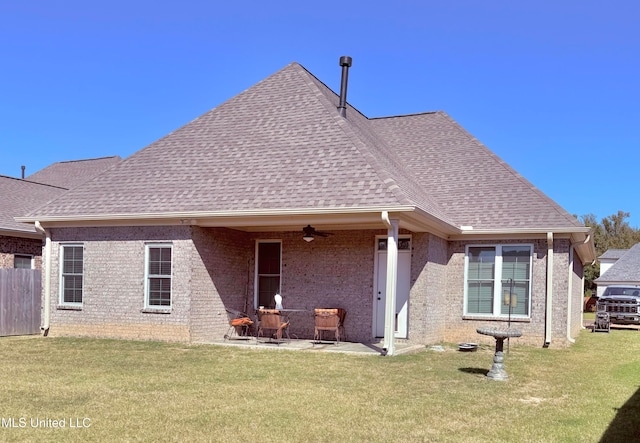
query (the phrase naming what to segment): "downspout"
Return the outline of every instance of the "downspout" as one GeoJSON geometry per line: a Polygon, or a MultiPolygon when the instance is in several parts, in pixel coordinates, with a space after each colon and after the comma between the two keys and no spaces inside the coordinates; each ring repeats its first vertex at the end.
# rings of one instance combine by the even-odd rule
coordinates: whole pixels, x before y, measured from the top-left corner
{"type": "Polygon", "coordinates": [[[567,319],[566,336],[567,340],[571,343],[575,343],[575,339],[571,338],[572,298],[573,277],[574,255],[574,250],[576,244],[572,243],[569,250],[569,258],[568,281],[568,289],[567,312],[567,319]]]}
{"type": "MultiPolygon", "coordinates": [[[[584,267],[584,263],[583,265],[581,281],[581,288],[580,292],[584,297],[585,284],[584,267]]],[[[580,313],[580,321],[581,329],[585,329],[584,326],[584,304],[581,308],[580,313]]],[[[588,234],[583,242],[579,242],[586,245],[590,240],[591,234],[588,234]]]]}
{"type": "Polygon", "coordinates": [[[546,310],[545,333],[545,338],[544,347],[548,347],[551,343],[552,333],[551,335],[552,321],[552,312],[553,290],[553,255],[554,251],[553,246],[553,232],[547,232],[547,274],[546,297],[546,310]]]}
{"type": "Polygon", "coordinates": [[[51,289],[50,285],[51,267],[51,237],[50,232],[43,228],[40,222],[35,221],[35,229],[45,235],[45,252],[44,287],[44,319],[42,323],[41,328],[43,335],[47,337],[50,327],[50,317],[51,289]]]}
{"type": "Polygon", "coordinates": [[[388,230],[387,239],[387,264],[386,287],[385,322],[384,342],[383,347],[384,351],[384,355],[395,355],[395,321],[396,299],[397,277],[398,255],[398,242],[399,224],[398,220],[390,220],[389,215],[387,211],[383,211],[381,215],[382,220],[388,230]]]}

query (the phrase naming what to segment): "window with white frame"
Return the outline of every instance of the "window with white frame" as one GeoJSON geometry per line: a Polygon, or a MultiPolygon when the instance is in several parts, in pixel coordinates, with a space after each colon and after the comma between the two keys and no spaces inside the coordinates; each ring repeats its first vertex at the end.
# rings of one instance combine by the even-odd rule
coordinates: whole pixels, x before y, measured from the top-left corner
{"type": "Polygon", "coordinates": [[[145,302],[147,307],[156,308],[166,308],[171,307],[172,265],[172,244],[147,244],[145,254],[145,268],[146,272],[145,283],[145,302]]]}
{"type": "Polygon", "coordinates": [[[14,254],[14,268],[19,269],[32,269],[33,267],[32,263],[33,261],[33,256],[29,255],[16,254],[15,256],[14,254]]]}
{"type": "Polygon", "coordinates": [[[60,300],[61,304],[81,304],[83,300],[83,254],[84,250],[83,245],[75,244],[66,244],[61,246],[61,270],[60,293],[61,291],[60,300]]]}
{"type": "Polygon", "coordinates": [[[274,298],[275,294],[280,293],[281,275],[281,241],[260,241],[257,243],[256,260],[256,296],[257,306],[261,306],[273,308],[275,304],[274,298]]]}
{"type": "Polygon", "coordinates": [[[465,261],[465,315],[506,316],[511,315],[528,317],[530,313],[530,305],[533,246],[525,244],[517,245],[489,245],[467,246],[465,261]]]}

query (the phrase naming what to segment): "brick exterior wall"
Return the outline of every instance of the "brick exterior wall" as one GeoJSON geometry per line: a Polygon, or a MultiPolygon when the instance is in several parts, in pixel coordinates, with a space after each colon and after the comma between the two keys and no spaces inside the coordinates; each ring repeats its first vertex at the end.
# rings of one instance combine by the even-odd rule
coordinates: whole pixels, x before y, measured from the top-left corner
{"type": "Polygon", "coordinates": [[[189,227],[162,227],[75,228],[51,229],[52,245],[51,305],[50,335],[71,335],[148,340],[190,341],[189,322],[192,245],[189,227]],[[173,244],[172,306],[169,314],[149,313],[145,312],[144,276],[145,246],[149,242],[164,242],[173,244]],[[81,310],[62,309],[59,300],[60,244],[82,243],[84,248],[84,264],[83,301],[81,310]]]}
{"type": "MultiPolygon", "coordinates": [[[[545,338],[547,263],[547,239],[532,239],[530,240],[506,241],[499,242],[491,241],[454,241],[449,244],[450,257],[447,272],[447,292],[450,302],[444,308],[447,312],[446,329],[444,333],[444,340],[450,342],[476,342],[489,344],[493,343],[493,338],[480,335],[475,331],[479,327],[507,327],[508,321],[504,319],[487,318],[463,318],[464,306],[464,268],[465,246],[469,244],[478,245],[533,243],[533,277],[531,299],[531,313],[529,319],[512,319],[512,327],[524,332],[521,338],[512,339],[512,343],[516,343],[543,346],[545,338]]],[[[568,272],[569,239],[554,239],[553,273],[552,345],[561,347],[567,345],[566,331],[567,325],[568,272]]],[[[574,287],[573,293],[575,298],[576,291],[574,287]]]]}
{"type": "Polygon", "coordinates": [[[191,310],[190,316],[191,326],[191,341],[204,342],[222,338],[229,328],[229,318],[226,308],[253,314],[253,297],[249,295],[250,268],[254,247],[248,233],[222,228],[204,228],[194,227],[192,231],[194,247],[192,251],[191,310]]]}
{"type": "MultiPolygon", "coordinates": [[[[363,230],[336,231],[327,238],[319,237],[309,243],[303,241],[299,232],[275,232],[251,233],[222,228],[205,228],[185,226],[157,227],[77,228],[52,229],[51,335],[80,335],[134,339],[151,339],[190,342],[208,342],[222,338],[228,330],[229,319],[225,307],[254,314],[255,293],[256,240],[280,240],[282,247],[281,292],[285,309],[305,309],[292,317],[291,332],[301,338],[313,338],[313,309],[317,307],[338,307],[347,310],[345,327],[348,340],[367,343],[373,340],[375,235],[386,235],[386,230],[363,230]],[[144,311],[144,252],[146,242],[167,242],[173,245],[172,307],[170,313],[156,314],[144,311]],[[59,256],[61,244],[82,242],[84,246],[85,278],[82,310],[61,309],[59,305],[59,256]]],[[[464,266],[465,246],[469,244],[497,244],[489,241],[449,241],[427,233],[413,233],[410,281],[409,342],[428,345],[442,341],[492,343],[492,338],[478,335],[475,328],[489,325],[506,327],[505,319],[485,318],[464,318],[464,266]]],[[[573,273],[569,273],[569,239],[555,239],[554,244],[553,326],[552,340],[553,346],[567,344],[567,318],[568,278],[572,277],[572,336],[580,329],[582,265],[574,260],[573,273]]],[[[511,342],[543,345],[545,325],[547,247],[546,238],[503,242],[508,244],[525,243],[534,245],[531,319],[512,320],[513,326],[523,331],[523,336],[511,342]]]]}
{"type": "Polygon", "coordinates": [[[42,251],[43,243],[42,239],[35,239],[0,235],[0,268],[14,268],[14,255],[19,254],[29,255],[33,256],[33,263],[34,269],[42,270],[42,251]]]}
{"type": "MultiPolygon", "coordinates": [[[[301,337],[312,338],[314,330],[313,308],[342,308],[346,310],[345,331],[349,341],[371,342],[372,338],[373,291],[375,242],[375,237],[384,231],[335,231],[330,237],[319,237],[308,243],[302,240],[301,233],[295,232],[271,233],[258,233],[253,236],[252,241],[259,239],[282,239],[282,279],[281,284],[284,308],[293,309],[304,309],[308,312],[295,313],[292,318],[291,332],[301,337]]],[[[255,269],[255,252],[250,259],[250,297],[253,304],[255,269]]]]}
{"type": "Polygon", "coordinates": [[[448,303],[446,296],[446,274],[448,258],[448,246],[446,240],[430,234],[419,233],[412,236],[411,285],[410,298],[409,341],[425,344],[438,342],[443,340],[446,326],[446,312],[442,307],[448,303]]]}

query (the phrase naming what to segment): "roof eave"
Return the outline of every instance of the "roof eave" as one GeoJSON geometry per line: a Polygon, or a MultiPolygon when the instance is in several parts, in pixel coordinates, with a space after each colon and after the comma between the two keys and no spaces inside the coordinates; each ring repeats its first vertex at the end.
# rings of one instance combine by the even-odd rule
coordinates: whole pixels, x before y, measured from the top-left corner
{"type": "Polygon", "coordinates": [[[170,212],[160,213],[85,214],[56,216],[29,216],[16,218],[17,221],[33,223],[37,221],[46,227],[70,227],[127,226],[168,225],[190,225],[208,227],[225,227],[249,230],[272,229],[298,226],[301,223],[321,222],[325,224],[358,224],[361,229],[371,226],[378,228],[384,226],[380,214],[385,211],[391,213],[402,213],[414,211],[414,206],[370,206],[363,207],[308,208],[287,208],[244,210],[170,212]]]}
{"type": "Polygon", "coordinates": [[[0,228],[0,236],[17,237],[21,238],[38,239],[42,239],[43,236],[35,230],[23,230],[7,228],[0,228]]]}

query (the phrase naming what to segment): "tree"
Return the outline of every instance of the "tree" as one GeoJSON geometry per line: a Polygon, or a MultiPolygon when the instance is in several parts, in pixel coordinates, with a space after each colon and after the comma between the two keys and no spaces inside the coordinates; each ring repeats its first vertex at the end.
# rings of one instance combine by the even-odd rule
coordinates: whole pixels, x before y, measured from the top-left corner
{"type": "MultiPolygon", "coordinates": [[[[640,241],[640,229],[631,227],[626,219],[630,217],[630,213],[619,210],[617,213],[604,218],[598,223],[595,214],[588,214],[581,217],[583,224],[592,229],[592,235],[597,258],[609,249],[628,249],[640,241]]],[[[596,286],[593,281],[600,275],[600,267],[598,261],[592,265],[586,266],[584,270],[585,282],[585,293],[591,293],[595,292],[596,286]]]]}

